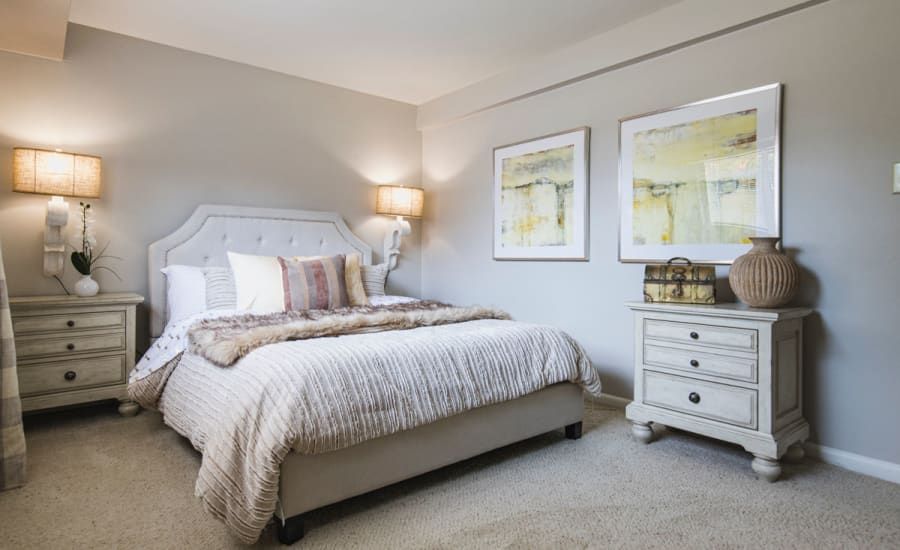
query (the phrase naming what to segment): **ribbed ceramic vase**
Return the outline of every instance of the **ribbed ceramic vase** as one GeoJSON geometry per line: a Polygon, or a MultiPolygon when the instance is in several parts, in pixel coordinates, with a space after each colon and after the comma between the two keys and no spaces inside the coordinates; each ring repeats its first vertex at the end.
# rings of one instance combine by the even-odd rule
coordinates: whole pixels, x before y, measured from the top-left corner
{"type": "Polygon", "coordinates": [[[729,282],[732,289],[741,301],[752,307],[769,308],[779,307],[789,302],[797,292],[799,281],[799,270],[796,264],[787,256],[776,248],[780,237],[750,237],[753,247],[744,255],[739,257],[733,262],[729,275],[729,282]]]}

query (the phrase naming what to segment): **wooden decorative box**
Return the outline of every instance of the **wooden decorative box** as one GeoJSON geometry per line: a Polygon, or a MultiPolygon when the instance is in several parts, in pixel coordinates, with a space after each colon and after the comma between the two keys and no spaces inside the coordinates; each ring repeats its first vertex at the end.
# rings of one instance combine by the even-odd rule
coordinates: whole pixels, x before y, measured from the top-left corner
{"type": "Polygon", "coordinates": [[[643,285],[644,301],[650,303],[712,304],[716,304],[716,295],[715,284],[716,278],[715,267],[710,265],[694,265],[687,258],[678,257],[670,259],[666,264],[646,265],[643,285]]]}

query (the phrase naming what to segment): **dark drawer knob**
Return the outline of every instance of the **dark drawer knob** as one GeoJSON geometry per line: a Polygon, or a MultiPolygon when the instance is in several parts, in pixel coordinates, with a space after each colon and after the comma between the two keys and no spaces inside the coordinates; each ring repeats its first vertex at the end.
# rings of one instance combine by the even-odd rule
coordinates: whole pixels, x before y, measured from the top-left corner
{"type": "Polygon", "coordinates": [[[693,367],[698,367],[699,365],[699,361],[695,359],[691,359],[690,361],[690,365],[693,367]]]}
{"type": "Polygon", "coordinates": [[[66,324],[70,328],[75,326],[75,321],[73,320],[68,320],[66,324]]]}
{"type": "Polygon", "coordinates": [[[689,337],[696,340],[699,339],[699,334],[696,332],[691,332],[689,337]]]}
{"type": "Polygon", "coordinates": [[[64,375],[65,380],[70,381],[71,381],[75,380],[76,376],[76,372],[72,371],[67,371],[64,375]]]}
{"type": "Polygon", "coordinates": [[[695,392],[691,392],[689,395],[689,400],[693,403],[699,403],[701,399],[699,394],[695,392]]]}
{"type": "Polygon", "coordinates": [[[74,343],[70,343],[66,345],[67,350],[71,351],[75,349],[75,345],[74,343]]]}

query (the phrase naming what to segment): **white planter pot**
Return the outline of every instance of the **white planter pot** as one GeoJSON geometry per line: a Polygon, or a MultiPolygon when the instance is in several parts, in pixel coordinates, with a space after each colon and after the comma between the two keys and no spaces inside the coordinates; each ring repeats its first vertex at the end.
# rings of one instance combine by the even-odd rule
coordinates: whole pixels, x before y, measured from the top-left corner
{"type": "Polygon", "coordinates": [[[99,291],[99,285],[96,281],[92,279],[91,275],[83,275],[75,284],[75,293],[81,297],[88,297],[95,296],[99,291]]]}

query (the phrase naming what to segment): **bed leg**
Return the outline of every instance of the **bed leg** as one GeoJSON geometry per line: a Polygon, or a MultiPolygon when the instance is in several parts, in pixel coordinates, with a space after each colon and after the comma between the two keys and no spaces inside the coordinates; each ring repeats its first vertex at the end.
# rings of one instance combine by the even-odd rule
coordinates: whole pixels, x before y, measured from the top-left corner
{"type": "Polygon", "coordinates": [[[582,435],[582,422],[581,421],[565,426],[565,434],[566,438],[574,440],[580,439],[582,435]]]}
{"type": "Polygon", "coordinates": [[[304,528],[303,515],[297,515],[283,520],[277,517],[275,519],[277,527],[277,534],[279,542],[286,545],[291,545],[303,538],[305,533],[304,528]]]}

